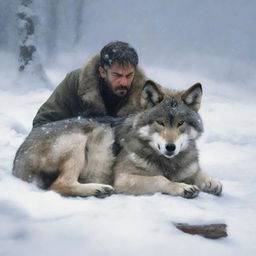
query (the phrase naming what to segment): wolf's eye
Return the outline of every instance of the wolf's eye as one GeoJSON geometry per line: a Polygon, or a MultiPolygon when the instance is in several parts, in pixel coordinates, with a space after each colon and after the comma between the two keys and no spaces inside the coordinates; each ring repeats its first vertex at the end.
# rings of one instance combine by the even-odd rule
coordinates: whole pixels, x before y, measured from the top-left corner
{"type": "Polygon", "coordinates": [[[183,120],[181,121],[177,124],[177,128],[178,127],[184,124],[184,121],[183,120]]]}
{"type": "Polygon", "coordinates": [[[164,122],[160,120],[156,121],[157,123],[158,124],[161,126],[165,126],[164,122]]]}

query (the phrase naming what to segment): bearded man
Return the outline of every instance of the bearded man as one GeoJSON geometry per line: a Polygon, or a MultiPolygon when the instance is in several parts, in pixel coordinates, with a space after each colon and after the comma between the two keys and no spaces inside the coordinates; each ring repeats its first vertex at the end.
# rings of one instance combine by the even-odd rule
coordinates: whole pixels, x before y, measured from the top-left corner
{"type": "Polygon", "coordinates": [[[121,116],[133,113],[142,109],[141,102],[141,96],[144,85],[148,82],[153,83],[145,76],[143,72],[138,66],[138,56],[134,48],[125,42],[115,41],[104,46],[100,53],[95,56],[82,68],[68,73],[64,80],[59,84],[49,98],[40,108],[33,121],[33,127],[37,127],[49,122],[81,116],[82,117],[113,116],[121,116]]]}

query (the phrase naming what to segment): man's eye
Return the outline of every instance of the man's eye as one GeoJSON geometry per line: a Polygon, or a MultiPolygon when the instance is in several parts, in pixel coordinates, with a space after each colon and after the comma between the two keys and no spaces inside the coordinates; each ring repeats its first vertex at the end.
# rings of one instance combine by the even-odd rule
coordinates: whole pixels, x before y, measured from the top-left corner
{"type": "Polygon", "coordinates": [[[163,126],[165,126],[164,122],[160,120],[159,120],[157,121],[156,121],[158,125],[163,126]]]}

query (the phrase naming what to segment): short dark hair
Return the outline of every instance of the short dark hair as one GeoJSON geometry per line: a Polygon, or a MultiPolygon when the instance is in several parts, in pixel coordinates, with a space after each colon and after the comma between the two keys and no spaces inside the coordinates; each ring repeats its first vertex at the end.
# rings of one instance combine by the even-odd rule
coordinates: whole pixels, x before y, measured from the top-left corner
{"type": "Polygon", "coordinates": [[[104,46],[100,53],[100,66],[106,70],[111,67],[112,64],[115,63],[120,64],[118,65],[125,66],[130,64],[135,67],[136,67],[138,63],[138,56],[136,50],[127,43],[119,41],[113,41],[115,42],[111,42],[104,46]]]}

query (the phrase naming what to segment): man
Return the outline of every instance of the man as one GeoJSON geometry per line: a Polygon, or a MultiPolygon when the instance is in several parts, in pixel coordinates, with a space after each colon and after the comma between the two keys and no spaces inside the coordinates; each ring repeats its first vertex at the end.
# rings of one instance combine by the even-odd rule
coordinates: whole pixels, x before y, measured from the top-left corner
{"type": "Polygon", "coordinates": [[[121,116],[136,112],[141,109],[141,104],[140,100],[143,87],[148,80],[143,73],[137,66],[138,62],[138,56],[135,50],[129,44],[119,41],[115,41],[104,46],[99,55],[94,56],[83,68],[70,72],[62,82],[58,86],[46,102],[40,108],[33,121],[33,127],[37,127],[43,124],[54,121],[80,116],[86,117],[105,116],[121,116]]]}

